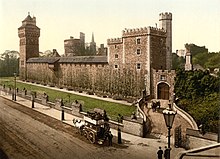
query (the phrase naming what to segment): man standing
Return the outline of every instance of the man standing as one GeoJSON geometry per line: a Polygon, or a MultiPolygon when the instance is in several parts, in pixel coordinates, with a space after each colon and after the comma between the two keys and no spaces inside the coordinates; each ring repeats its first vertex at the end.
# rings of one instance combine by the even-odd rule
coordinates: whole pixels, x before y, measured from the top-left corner
{"type": "Polygon", "coordinates": [[[164,154],[164,158],[167,159],[169,159],[169,149],[165,146],[164,154]]]}
{"type": "Polygon", "coordinates": [[[158,152],[157,150],[158,159],[162,159],[163,155],[163,151],[160,146],[158,152]]]}
{"type": "Polygon", "coordinates": [[[113,136],[111,132],[111,130],[108,135],[109,145],[110,146],[112,146],[112,140],[113,136]]]}

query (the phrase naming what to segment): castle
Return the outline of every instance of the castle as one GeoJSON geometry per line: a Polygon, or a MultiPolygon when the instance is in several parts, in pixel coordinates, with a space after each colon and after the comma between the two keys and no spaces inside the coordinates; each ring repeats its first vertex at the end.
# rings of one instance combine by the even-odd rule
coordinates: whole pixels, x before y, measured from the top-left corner
{"type": "MultiPolygon", "coordinates": [[[[172,56],[172,14],[167,12],[159,14],[159,28],[155,27],[149,27],[133,29],[124,29],[122,32],[122,37],[107,40],[107,55],[78,56],[80,51],[84,51],[85,47],[85,35],[80,32],[80,39],[71,38],[64,41],[65,52],[64,57],[57,56],[53,57],[39,57],[39,42],[40,30],[36,25],[36,18],[29,15],[22,21],[22,26],[18,29],[18,33],[20,40],[20,79],[37,82],[42,84],[46,84],[74,89],[76,90],[81,89],[98,93],[102,92],[109,95],[119,95],[123,97],[140,97],[143,90],[146,90],[147,94],[152,96],[154,98],[165,99],[169,99],[173,92],[173,90],[175,71],[171,70],[172,56]]],[[[95,47],[94,37],[92,37],[91,50],[95,51],[94,45],[95,47]]]]}

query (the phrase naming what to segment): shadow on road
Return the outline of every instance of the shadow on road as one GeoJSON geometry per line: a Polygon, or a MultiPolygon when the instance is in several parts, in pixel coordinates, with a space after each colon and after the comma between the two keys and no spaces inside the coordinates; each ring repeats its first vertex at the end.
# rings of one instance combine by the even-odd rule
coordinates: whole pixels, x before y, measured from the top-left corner
{"type": "Polygon", "coordinates": [[[8,157],[2,149],[0,147],[0,159],[10,159],[8,157]]]}

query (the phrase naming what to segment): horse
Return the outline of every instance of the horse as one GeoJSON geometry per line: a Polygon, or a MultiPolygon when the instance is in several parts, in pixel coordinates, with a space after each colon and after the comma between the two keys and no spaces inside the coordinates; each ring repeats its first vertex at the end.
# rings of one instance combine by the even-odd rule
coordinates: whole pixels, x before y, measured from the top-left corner
{"type": "Polygon", "coordinates": [[[80,129],[85,123],[85,121],[79,119],[75,119],[74,117],[73,122],[73,126],[79,128],[80,129]]]}

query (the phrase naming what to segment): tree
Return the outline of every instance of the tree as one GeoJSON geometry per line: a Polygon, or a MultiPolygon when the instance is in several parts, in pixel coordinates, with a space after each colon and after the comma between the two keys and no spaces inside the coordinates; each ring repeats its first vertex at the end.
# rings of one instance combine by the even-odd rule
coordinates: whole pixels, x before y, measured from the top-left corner
{"type": "Polygon", "coordinates": [[[180,68],[184,68],[185,60],[183,57],[179,57],[176,53],[173,53],[172,56],[172,69],[176,70],[176,69],[180,68]]]}
{"type": "Polygon", "coordinates": [[[6,50],[5,52],[0,55],[0,76],[3,77],[14,76],[14,72],[15,73],[19,74],[19,55],[20,55],[18,51],[14,51],[6,50]]]}
{"type": "Polygon", "coordinates": [[[203,126],[203,130],[205,131],[218,132],[218,125],[220,108],[219,105],[219,98],[220,94],[219,90],[220,80],[220,76],[216,77],[210,75],[209,71],[184,71],[183,69],[179,69],[176,71],[175,88],[175,93],[178,98],[179,98],[179,102],[176,104],[193,116],[198,125],[202,124],[203,126]]]}
{"type": "Polygon", "coordinates": [[[220,53],[211,53],[209,54],[210,56],[205,64],[204,64],[206,68],[214,69],[215,68],[220,68],[220,53]]]}

